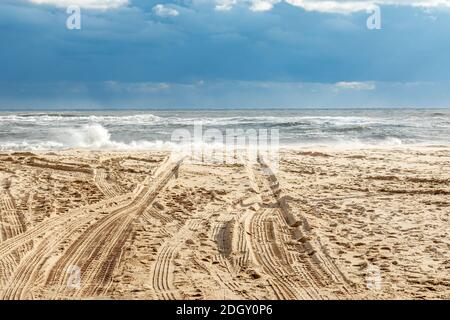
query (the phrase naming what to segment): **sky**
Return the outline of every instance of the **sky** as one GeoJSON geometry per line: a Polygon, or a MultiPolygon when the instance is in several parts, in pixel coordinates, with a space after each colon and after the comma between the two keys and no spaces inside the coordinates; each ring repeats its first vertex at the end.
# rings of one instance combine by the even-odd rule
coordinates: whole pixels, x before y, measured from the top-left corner
{"type": "Polygon", "coordinates": [[[177,108],[265,108],[450,107],[450,0],[351,0],[169,0],[0,0],[0,110],[30,109],[177,108]],[[67,29],[67,22],[73,11],[67,12],[68,6],[79,6],[81,29],[67,29]],[[374,21],[378,7],[380,14],[381,29],[368,28],[367,20],[374,21]]]}

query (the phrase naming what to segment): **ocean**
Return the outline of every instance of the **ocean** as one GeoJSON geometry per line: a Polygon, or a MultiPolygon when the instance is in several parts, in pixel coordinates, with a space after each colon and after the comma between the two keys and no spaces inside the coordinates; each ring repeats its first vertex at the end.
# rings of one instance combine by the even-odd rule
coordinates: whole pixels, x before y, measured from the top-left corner
{"type": "Polygon", "coordinates": [[[299,109],[297,110],[155,110],[137,111],[129,110],[113,111],[109,110],[97,111],[60,111],[0,112],[0,151],[18,151],[57,150],[73,148],[129,150],[142,150],[163,149],[169,147],[174,143],[172,135],[175,130],[184,129],[192,132],[195,125],[201,125],[203,130],[214,129],[225,133],[227,129],[258,130],[278,130],[280,146],[310,147],[317,146],[352,148],[416,146],[450,146],[450,109],[299,109]]]}

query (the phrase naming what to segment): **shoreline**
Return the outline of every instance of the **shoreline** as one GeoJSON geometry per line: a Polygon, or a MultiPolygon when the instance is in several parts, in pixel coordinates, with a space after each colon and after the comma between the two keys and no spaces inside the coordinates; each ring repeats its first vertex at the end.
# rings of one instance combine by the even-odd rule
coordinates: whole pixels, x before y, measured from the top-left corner
{"type": "MultiPolygon", "coordinates": [[[[318,150],[328,150],[338,152],[373,151],[390,151],[411,149],[412,150],[441,150],[450,149],[450,145],[436,144],[414,144],[392,145],[383,145],[385,146],[372,145],[348,147],[340,145],[287,145],[279,144],[279,152],[285,152],[305,150],[311,151],[318,150]]],[[[135,153],[170,152],[174,151],[173,147],[163,148],[126,148],[94,148],[72,147],[66,147],[68,148],[54,149],[10,149],[0,150],[0,154],[25,153],[33,153],[37,154],[56,153],[80,152],[113,153],[135,153]]],[[[226,145],[222,147],[209,147],[210,149],[219,151],[225,149],[226,145]]],[[[249,146],[239,147],[232,148],[238,151],[249,149],[249,146]]],[[[209,146],[206,143],[205,146],[209,146]]]]}

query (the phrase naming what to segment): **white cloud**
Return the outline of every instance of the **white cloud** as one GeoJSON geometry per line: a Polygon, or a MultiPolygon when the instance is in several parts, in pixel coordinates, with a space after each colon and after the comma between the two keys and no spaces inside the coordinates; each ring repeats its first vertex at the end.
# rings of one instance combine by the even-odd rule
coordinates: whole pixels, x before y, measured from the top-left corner
{"type": "Polygon", "coordinates": [[[376,87],[375,83],[371,82],[339,82],[335,84],[335,88],[339,89],[350,90],[374,90],[377,88],[376,87]]]}
{"type": "Polygon", "coordinates": [[[362,11],[372,8],[376,5],[408,6],[416,7],[429,8],[450,7],[450,0],[361,0],[357,1],[353,0],[343,0],[339,1],[331,0],[284,0],[288,3],[294,6],[300,7],[307,11],[314,11],[332,13],[344,13],[344,14],[362,11]]]}
{"type": "MultiPolygon", "coordinates": [[[[276,4],[284,1],[292,6],[299,7],[307,11],[311,11],[331,13],[340,13],[345,14],[367,10],[375,5],[391,5],[408,6],[426,8],[440,8],[445,7],[450,8],[450,0],[215,0],[215,9],[219,11],[226,11],[230,10],[236,5],[240,3],[248,6],[251,11],[259,12],[270,11],[276,4]]],[[[26,0],[32,3],[54,5],[60,7],[66,7],[74,5],[89,9],[99,9],[103,10],[119,8],[130,3],[130,0],[26,0]]],[[[162,4],[158,4],[153,9],[156,14],[163,17],[178,16],[179,12],[162,4]]]]}
{"type": "Polygon", "coordinates": [[[128,4],[129,0],[27,0],[36,4],[45,4],[54,5],[60,7],[78,6],[82,8],[91,9],[102,9],[100,10],[114,9],[128,4]]]}
{"type": "Polygon", "coordinates": [[[271,10],[275,4],[280,2],[280,0],[255,0],[251,2],[250,10],[257,12],[260,12],[267,11],[271,10]]]}
{"type": "Polygon", "coordinates": [[[320,1],[304,0],[286,0],[286,2],[296,7],[300,7],[307,11],[313,11],[335,13],[351,13],[353,12],[364,11],[373,6],[373,1],[326,1],[318,0],[320,1]]]}
{"type": "Polygon", "coordinates": [[[154,93],[169,90],[171,87],[171,85],[167,83],[150,82],[130,83],[123,83],[115,81],[104,81],[104,85],[107,90],[118,92],[142,93],[154,93]]]}
{"type": "Polygon", "coordinates": [[[282,0],[215,0],[216,5],[215,9],[219,11],[228,11],[232,9],[236,5],[239,3],[242,3],[249,6],[250,10],[255,12],[259,12],[270,11],[276,3],[282,2],[282,0]]]}
{"type": "Polygon", "coordinates": [[[228,11],[232,9],[233,7],[237,2],[237,0],[216,0],[216,4],[215,9],[219,11],[228,11]]]}
{"type": "Polygon", "coordinates": [[[179,13],[176,9],[170,8],[162,4],[158,4],[153,7],[153,12],[157,15],[161,17],[174,17],[179,15],[179,13]]]}
{"type": "Polygon", "coordinates": [[[250,10],[255,11],[268,11],[272,9],[274,5],[283,1],[293,6],[302,8],[307,11],[312,11],[328,13],[334,13],[347,14],[355,12],[364,11],[372,8],[377,5],[408,6],[426,8],[450,8],[450,0],[216,0],[216,10],[229,10],[239,3],[245,4],[249,6],[250,10]]]}
{"type": "Polygon", "coordinates": [[[425,0],[423,1],[413,1],[412,6],[428,8],[446,7],[450,7],[450,0],[431,0],[427,1],[425,0]]]}

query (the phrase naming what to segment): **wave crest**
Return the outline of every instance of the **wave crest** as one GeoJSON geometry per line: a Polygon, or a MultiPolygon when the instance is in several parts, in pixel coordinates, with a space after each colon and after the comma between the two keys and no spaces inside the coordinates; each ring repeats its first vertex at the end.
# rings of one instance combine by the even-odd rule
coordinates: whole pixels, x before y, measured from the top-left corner
{"type": "Polygon", "coordinates": [[[67,148],[103,149],[129,150],[166,149],[171,147],[171,143],[160,141],[148,141],[146,140],[132,141],[128,143],[113,140],[109,131],[104,127],[97,123],[82,126],[81,128],[73,128],[60,133],[58,140],[59,140],[60,144],[67,148]]]}

